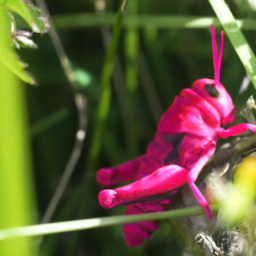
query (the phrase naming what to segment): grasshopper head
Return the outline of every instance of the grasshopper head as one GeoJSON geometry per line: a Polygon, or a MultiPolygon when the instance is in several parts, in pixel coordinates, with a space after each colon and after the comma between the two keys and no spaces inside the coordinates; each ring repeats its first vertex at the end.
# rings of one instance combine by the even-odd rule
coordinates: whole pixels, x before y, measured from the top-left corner
{"type": "Polygon", "coordinates": [[[192,89],[205,99],[209,103],[217,110],[221,117],[221,121],[224,125],[232,122],[235,116],[235,112],[233,103],[231,98],[229,94],[226,90],[224,86],[219,82],[221,65],[223,51],[224,35],[223,30],[221,33],[220,52],[218,57],[218,51],[216,42],[215,31],[213,25],[211,25],[212,38],[213,54],[213,60],[215,75],[215,80],[205,78],[195,81],[192,86],[192,89]]]}

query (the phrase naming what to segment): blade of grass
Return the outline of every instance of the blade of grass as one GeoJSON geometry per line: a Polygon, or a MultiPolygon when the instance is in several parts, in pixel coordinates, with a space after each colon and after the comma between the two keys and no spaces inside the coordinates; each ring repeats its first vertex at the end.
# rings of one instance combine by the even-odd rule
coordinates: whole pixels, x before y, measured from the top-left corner
{"type": "Polygon", "coordinates": [[[150,69],[149,69],[147,61],[145,56],[141,49],[140,48],[139,63],[139,74],[142,86],[150,108],[150,109],[155,123],[157,126],[161,117],[164,112],[162,104],[157,92],[150,69]]]}
{"type": "MultiPolygon", "coordinates": [[[[128,112],[129,116],[128,131],[127,146],[129,158],[132,158],[138,155],[138,121],[136,117],[138,106],[137,96],[138,84],[138,67],[139,45],[139,35],[136,26],[132,25],[126,29],[125,34],[125,43],[126,69],[125,73],[126,84],[128,95],[128,112]]],[[[137,0],[129,0],[127,4],[128,10],[128,15],[134,15],[137,13],[138,5],[137,0]]]]}
{"type": "MultiPolygon", "coordinates": [[[[212,23],[216,27],[222,27],[218,19],[214,17],[208,16],[201,17],[191,16],[170,16],[142,15],[136,16],[132,15],[128,15],[124,17],[122,26],[125,28],[127,27],[134,26],[141,28],[149,27],[162,28],[182,28],[195,29],[208,28],[212,23]]],[[[70,28],[97,27],[103,25],[114,25],[116,18],[116,14],[109,13],[103,16],[99,16],[93,13],[77,13],[79,14],[74,14],[56,15],[52,16],[52,21],[56,28],[60,28],[65,29],[70,28]]],[[[256,21],[251,19],[237,19],[236,21],[239,28],[243,30],[256,30],[256,21]]]]}
{"type": "Polygon", "coordinates": [[[166,53],[163,47],[159,48],[157,44],[158,40],[158,35],[159,29],[151,27],[148,27],[143,30],[143,41],[146,50],[145,54],[148,60],[149,66],[151,66],[151,70],[154,78],[155,78],[156,84],[158,84],[158,91],[161,98],[163,106],[167,109],[173,100],[174,96],[178,94],[179,92],[175,86],[169,86],[176,83],[173,75],[171,70],[170,70],[168,61],[166,57],[166,53]],[[168,95],[166,92],[166,88],[168,88],[168,95]]]}
{"type": "Polygon", "coordinates": [[[256,59],[253,52],[250,47],[245,38],[239,29],[233,16],[230,10],[226,4],[224,0],[209,0],[210,3],[220,21],[232,44],[247,72],[250,77],[253,84],[256,90],[256,59]]]}
{"type": "MultiPolygon", "coordinates": [[[[0,61],[0,75],[1,79],[0,94],[0,118],[1,122],[0,129],[0,211],[0,228],[11,228],[9,227],[28,225],[32,223],[32,219],[36,216],[36,210],[31,169],[32,169],[30,155],[27,121],[25,102],[24,88],[19,82],[15,75],[0,61]]],[[[0,243],[0,255],[11,256],[15,256],[19,255],[26,256],[35,255],[35,249],[31,244],[29,239],[24,238],[20,238],[12,241],[8,241],[0,243]]],[[[6,49],[11,52],[10,43],[10,39],[7,22],[7,16],[5,8],[0,7],[0,48],[6,49]]]]}
{"type": "MultiPolygon", "coordinates": [[[[114,61],[113,80],[113,84],[116,94],[118,102],[120,106],[120,110],[122,115],[124,129],[124,133],[126,140],[126,145],[130,144],[129,143],[129,123],[130,125],[129,110],[127,104],[128,102],[127,91],[125,87],[125,81],[121,65],[120,57],[119,56],[117,52],[115,55],[114,61]]],[[[107,25],[103,24],[105,25],[100,26],[100,30],[102,38],[105,51],[107,53],[110,43],[112,35],[112,33],[111,28],[107,25]]],[[[99,17],[107,15],[105,10],[106,6],[107,5],[101,5],[101,0],[97,0],[99,1],[94,1],[95,10],[97,14],[99,17]]],[[[109,153],[109,150],[105,151],[105,152],[109,153]]]]}
{"type": "MultiPolygon", "coordinates": [[[[168,219],[205,214],[204,209],[200,207],[192,207],[190,208],[173,210],[161,212],[142,214],[135,215],[117,216],[110,217],[94,218],[82,220],[68,221],[62,222],[37,225],[25,227],[21,227],[8,229],[4,230],[0,230],[0,240],[3,240],[11,238],[18,237],[34,236],[51,234],[65,232],[81,230],[89,229],[106,227],[115,225],[119,225],[149,220],[157,220],[168,219]]],[[[212,206],[211,210],[216,210],[216,208],[212,206]]]]}
{"type": "Polygon", "coordinates": [[[101,77],[100,92],[100,96],[99,103],[97,109],[96,119],[94,127],[94,130],[92,138],[92,145],[90,153],[88,159],[89,163],[88,164],[89,168],[88,172],[90,172],[95,163],[95,161],[98,155],[100,150],[103,133],[103,129],[105,121],[108,115],[110,105],[111,93],[111,78],[113,73],[114,65],[114,58],[116,51],[119,39],[123,17],[122,10],[121,6],[117,15],[112,38],[110,44],[108,52],[104,63],[101,77]]]}
{"type": "Polygon", "coordinates": [[[70,111],[68,108],[64,107],[62,108],[57,110],[53,113],[32,124],[31,129],[31,136],[34,137],[42,133],[52,127],[56,124],[60,122],[66,118],[70,115],[70,111]]]}

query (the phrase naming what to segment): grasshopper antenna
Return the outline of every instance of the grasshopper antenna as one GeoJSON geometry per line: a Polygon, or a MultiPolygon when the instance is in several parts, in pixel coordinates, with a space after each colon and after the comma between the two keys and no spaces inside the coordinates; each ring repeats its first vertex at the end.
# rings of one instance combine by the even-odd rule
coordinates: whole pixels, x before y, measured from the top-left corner
{"type": "Polygon", "coordinates": [[[220,74],[222,58],[223,54],[224,40],[224,33],[225,32],[221,31],[220,42],[220,52],[218,56],[218,52],[216,40],[215,30],[213,25],[211,25],[212,42],[213,56],[213,60],[215,76],[215,83],[216,85],[219,84],[220,74]]]}

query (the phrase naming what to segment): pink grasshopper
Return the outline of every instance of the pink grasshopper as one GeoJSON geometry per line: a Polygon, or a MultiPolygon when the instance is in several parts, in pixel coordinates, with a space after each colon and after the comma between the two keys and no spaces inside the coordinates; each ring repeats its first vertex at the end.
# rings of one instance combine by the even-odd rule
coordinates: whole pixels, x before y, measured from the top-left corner
{"type": "MultiPolygon", "coordinates": [[[[225,130],[221,126],[232,122],[235,115],[232,99],[224,87],[219,81],[222,57],[223,53],[224,33],[221,31],[220,50],[218,55],[214,26],[211,26],[213,54],[213,59],[215,75],[215,80],[205,78],[195,81],[190,89],[186,89],[182,90],[179,96],[175,98],[174,102],[163,115],[158,126],[154,140],[149,145],[145,154],[133,160],[115,167],[100,169],[97,173],[97,182],[104,186],[110,186],[116,183],[131,180],[136,180],[133,183],[116,189],[110,189],[102,190],[99,195],[99,201],[101,206],[107,209],[114,207],[121,204],[132,205],[144,202],[155,202],[159,204],[161,198],[165,198],[171,193],[187,183],[189,184],[195,196],[199,203],[204,209],[209,219],[213,219],[213,216],[208,203],[195,184],[196,179],[204,166],[215,152],[216,144],[219,138],[227,138],[231,136],[236,136],[249,130],[256,132],[256,126],[246,123],[237,125],[225,130]]],[[[141,213],[143,210],[134,209],[130,206],[127,214],[141,213]]]]}

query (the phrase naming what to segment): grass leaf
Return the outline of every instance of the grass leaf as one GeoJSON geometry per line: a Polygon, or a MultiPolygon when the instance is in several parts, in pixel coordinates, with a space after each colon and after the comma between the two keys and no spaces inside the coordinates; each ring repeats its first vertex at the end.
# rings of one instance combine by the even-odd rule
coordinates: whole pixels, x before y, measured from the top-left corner
{"type": "MultiPolygon", "coordinates": [[[[222,25],[216,17],[206,16],[200,16],[202,17],[194,16],[174,16],[170,15],[166,16],[162,15],[148,15],[142,14],[140,15],[127,15],[123,18],[122,27],[126,28],[127,27],[134,26],[140,28],[150,27],[159,28],[175,28],[198,29],[207,28],[207,30],[212,23],[215,27],[219,27],[222,25]]],[[[103,25],[115,25],[116,14],[108,13],[102,16],[98,16],[93,13],[79,13],[77,14],[71,14],[53,15],[51,18],[53,23],[57,28],[61,28],[65,29],[91,27],[97,27],[103,25]]],[[[238,27],[243,30],[249,30],[256,31],[256,21],[252,19],[237,19],[236,22],[238,27]]]]}
{"type": "Polygon", "coordinates": [[[0,61],[4,63],[9,69],[23,81],[31,84],[35,84],[36,83],[33,77],[24,71],[24,69],[26,65],[19,60],[18,56],[11,51],[6,50],[8,49],[0,48],[0,61]]]}
{"type": "Polygon", "coordinates": [[[190,208],[173,210],[169,211],[143,214],[133,215],[119,216],[96,218],[82,220],[68,221],[62,222],[37,225],[32,226],[15,228],[3,230],[0,230],[0,240],[3,240],[16,237],[36,236],[64,232],[82,230],[95,228],[99,228],[116,225],[121,225],[126,223],[130,223],[149,220],[155,220],[168,219],[189,216],[206,214],[205,213],[202,207],[192,207],[190,208]]]}
{"type": "Polygon", "coordinates": [[[37,8],[33,6],[26,5],[22,0],[7,0],[5,3],[5,7],[9,8],[18,14],[23,18],[26,20],[26,21],[30,26],[34,32],[39,33],[45,33],[49,29],[49,25],[46,18],[41,17],[41,11],[37,8]]]}

